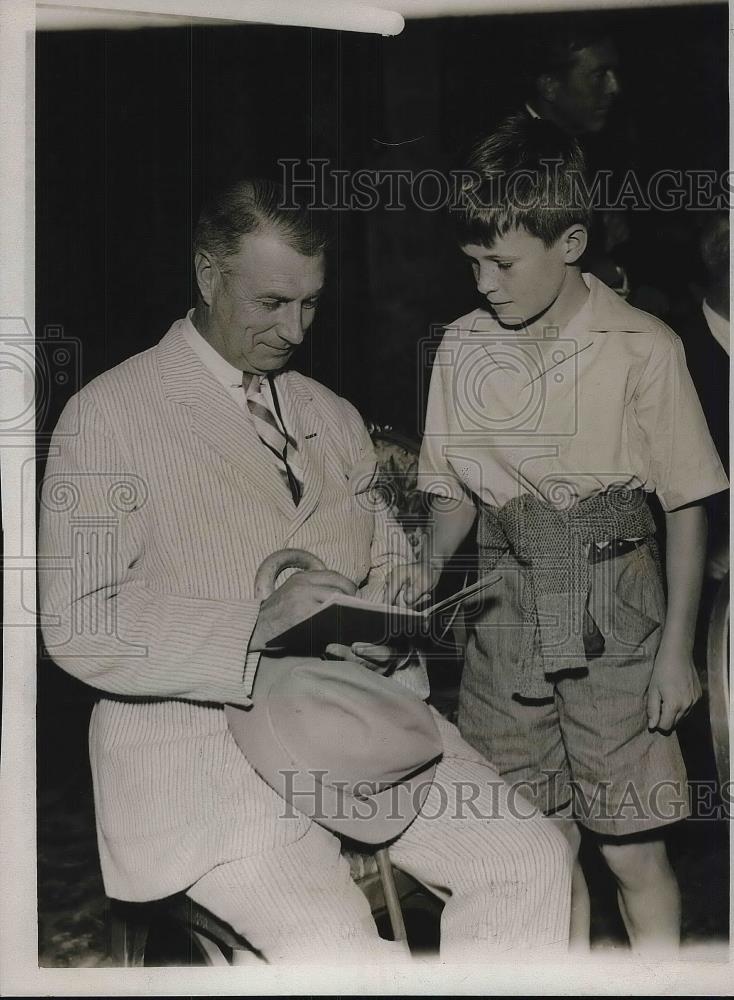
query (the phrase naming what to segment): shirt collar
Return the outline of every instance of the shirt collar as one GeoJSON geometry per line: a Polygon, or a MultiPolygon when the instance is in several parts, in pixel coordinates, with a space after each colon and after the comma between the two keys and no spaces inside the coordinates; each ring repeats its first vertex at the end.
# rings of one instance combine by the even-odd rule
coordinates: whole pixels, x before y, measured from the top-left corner
{"type": "Polygon", "coordinates": [[[205,366],[225,388],[229,390],[242,385],[243,375],[242,371],[229,363],[210,345],[194,326],[192,318],[194,310],[190,309],[182,323],[182,331],[189,344],[205,366]]]}
{"type": "Polygon", "coordinates": [[[702,303],[702,310],[707,324],[714,338],[725,351],[728,355],[730,352],[730,324],[728,320],[721,316],[710,306],[705,298],[702,303]]]}
{"type": "Polygon", "coordinates": [[[588,310],[588,330],[595,332],[654,332],[659,329],[662,321],[630,305],[615,292],[592,274],[584,273],[582,277],[590,292],[588,300],[582,310],[588,310]]]}

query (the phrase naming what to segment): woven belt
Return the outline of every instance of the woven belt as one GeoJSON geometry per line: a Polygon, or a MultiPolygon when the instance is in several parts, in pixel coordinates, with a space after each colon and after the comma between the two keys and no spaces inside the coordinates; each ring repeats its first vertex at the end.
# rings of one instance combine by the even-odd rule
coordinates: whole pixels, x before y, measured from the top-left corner
{"type": "Polygon", "coordinates": [[[615,539],[605,545],[601,546],[591,542],[588,555],[588,562],[595,563],[624,555],[640,547],[644,544],[644,539],[615,539]]]}

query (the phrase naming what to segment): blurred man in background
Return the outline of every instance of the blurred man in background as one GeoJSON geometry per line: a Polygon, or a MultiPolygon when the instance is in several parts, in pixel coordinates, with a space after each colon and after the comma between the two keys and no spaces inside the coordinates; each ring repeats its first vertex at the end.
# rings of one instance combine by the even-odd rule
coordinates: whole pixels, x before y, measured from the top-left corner
{"type": "MultiPolygon", "coordinates": [[[[618,49],[606,23],[579,14],[571,21],[556,22],[549,30],[536,32],[527,48],[527,96],[524,107],[531,117],[551,120],[567,133],[582,140],[592,179],[596,169],[610,168],[603,151],[600,159],[588,137],[604,132],[610,113],[621,91],[618,49]]],[[[583,270],[591,272],[625,298],[630,291],[626,271],[613,257],[613,251],[629,239],[629,229],[624,212],[597,211],[593,214],[589,243],[583,262],[583,270]]]]}

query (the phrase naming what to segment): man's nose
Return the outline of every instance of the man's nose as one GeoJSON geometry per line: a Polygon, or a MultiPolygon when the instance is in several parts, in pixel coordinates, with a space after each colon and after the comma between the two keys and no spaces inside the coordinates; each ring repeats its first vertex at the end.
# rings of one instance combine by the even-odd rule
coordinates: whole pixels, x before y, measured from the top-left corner
{"type": "Polygon", "coordinates": [[[621,91],[621,86],[619,78],[615,70],[610,70],[607,72],[606,83],[606,91],[609,96],[617,96],[621,91]]]}
{"type": "Polygon", "coordinates": [[[303,341],[305,333],[305,327],[303,321],[301,308],[299,303],[292,303],[289,308],[280,326],[280,333],[283,338],[293,345],[298,345],[303,341]]]}

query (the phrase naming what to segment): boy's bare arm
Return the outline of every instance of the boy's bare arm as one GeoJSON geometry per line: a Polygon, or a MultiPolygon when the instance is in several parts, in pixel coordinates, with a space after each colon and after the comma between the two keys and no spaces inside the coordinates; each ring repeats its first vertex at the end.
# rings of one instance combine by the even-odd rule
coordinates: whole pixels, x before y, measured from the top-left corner
{"type": "Polygon", "coordinates": [[[705,558],[707,530],[707,519],[702,503],[698,502],[666,513],[666,573],[668,588],[668,610],[648,692],[647,709],[649,728],[668,732],[679,722],[701,695],[701,688],[692,654],[705,558]]]}
{"type": "Polygon", "coordinates": [[[435,588],[446,564],[456,551],[472,527],[476,514],[476,509],[468,499],[441,502],[441,507],[434,503],[432,507],[431,518],[419,561],[397,567],[391,572],[386,585],[385,598],[388,603],[401,603],[411,606],[417,604],[424,595],[428,594],[435,588]]]}

